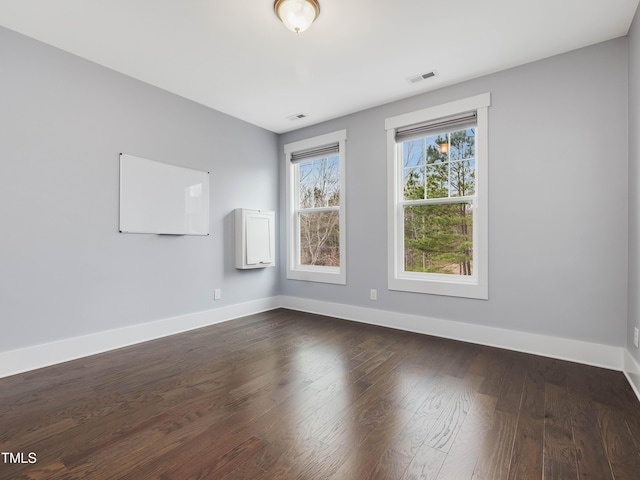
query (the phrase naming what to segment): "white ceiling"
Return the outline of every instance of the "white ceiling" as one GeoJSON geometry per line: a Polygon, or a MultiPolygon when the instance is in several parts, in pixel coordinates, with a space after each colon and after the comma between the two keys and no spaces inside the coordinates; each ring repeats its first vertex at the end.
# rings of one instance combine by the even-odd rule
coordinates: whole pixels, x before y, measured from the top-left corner
{"type": "Polygon", "coordinates": [[[269,130],[280,133],[588,45],[626,35],[639,0],[320,0],[321,15],[308,31],[296,35],[285,28],[273,13],[273,0],[0,0],[0,25],[269,130]],[[406,78],[436,69],[438,76],[413,85],[406,78]],[[287,117],[302,112],[309,117],[295,122],[287,117]]]}

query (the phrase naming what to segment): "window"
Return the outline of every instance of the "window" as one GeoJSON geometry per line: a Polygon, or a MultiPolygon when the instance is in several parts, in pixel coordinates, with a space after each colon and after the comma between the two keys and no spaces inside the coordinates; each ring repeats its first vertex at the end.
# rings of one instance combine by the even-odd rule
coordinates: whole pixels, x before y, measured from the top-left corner
{"type": "Polygon", "coordinates": [[[345,261],[345,196],[344,192],[345,172],[344,160],[345,154],[346,130],[336,132],[285,145],[287,194],[287,278],[301,280],[341,284],[346,284],[345,261]]]}
{"type": "Polygon", "coordinates": [[[387,119],[386,128],[388,133],[389,257],[389,289],[396,290],[484,299],[488,298],[487,191],[487,110],[490,103],[489,93],[387,119]]]}

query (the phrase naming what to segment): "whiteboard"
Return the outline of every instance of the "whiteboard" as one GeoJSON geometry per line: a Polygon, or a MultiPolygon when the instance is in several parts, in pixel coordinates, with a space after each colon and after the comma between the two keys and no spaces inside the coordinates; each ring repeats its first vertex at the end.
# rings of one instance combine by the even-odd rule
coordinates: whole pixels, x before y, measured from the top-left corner
{"type": "Polygon", "coordinates": [[[188,235],[209,235],[209,173],[159,162],[120,153],[120,221],[119,230],[123,233],[138,233],[188,235]]]}

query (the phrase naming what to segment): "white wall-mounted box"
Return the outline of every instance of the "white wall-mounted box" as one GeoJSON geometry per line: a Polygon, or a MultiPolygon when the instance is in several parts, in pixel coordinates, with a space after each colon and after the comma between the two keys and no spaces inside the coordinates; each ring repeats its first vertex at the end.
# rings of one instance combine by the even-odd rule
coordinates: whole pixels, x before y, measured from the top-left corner
{"type": "Polygon", "coordinates": [[[236,269],[251,269],[275,266],[275,212],[237,208],[235,212],[236,248],[236,269]]]}

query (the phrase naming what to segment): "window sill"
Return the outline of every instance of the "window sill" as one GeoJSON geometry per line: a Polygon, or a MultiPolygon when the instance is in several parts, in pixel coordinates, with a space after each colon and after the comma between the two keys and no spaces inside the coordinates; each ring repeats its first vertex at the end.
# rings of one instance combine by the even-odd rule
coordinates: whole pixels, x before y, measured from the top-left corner
{"type": "Polygon", "coordinates": [[[324,283],[346,285],[346,277],[345,272],[340,270],[340,268],[332,267],[310,267],[308,268],[303,268],[289,269],[287,272],[287,279],[324,283]]]}
{"type": "Polygon", "coordinates": [[[391,290],[417,293],[478,299],[488,300],[488,289],[486,285],[474,279],[464,280],[436,279],[432,276],[428,279],[422,279],[406,277],[401,277],[389,278],[387,287],[391,290]]]}

